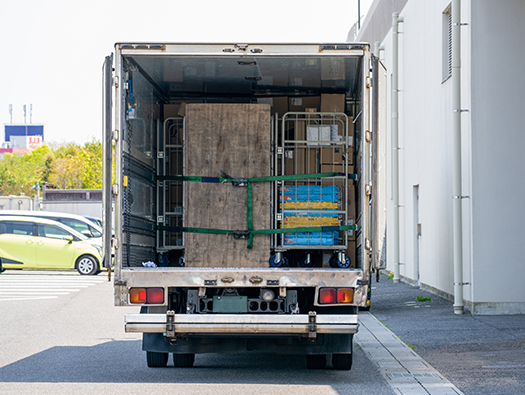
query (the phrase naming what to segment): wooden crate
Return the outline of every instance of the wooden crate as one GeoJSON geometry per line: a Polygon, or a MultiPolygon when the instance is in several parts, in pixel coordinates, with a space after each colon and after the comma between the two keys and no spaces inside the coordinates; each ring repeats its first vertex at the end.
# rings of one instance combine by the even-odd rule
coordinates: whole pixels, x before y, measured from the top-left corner
{"type": "MultiPolygon", "coordinates": [[[[270,106],[266,104],[188,104],[186,108],[185,121],[186,125],[185,144],[185,170],[187,176],[199,176],[220,177],[222,172],[236,178],[264,177],[270,175],[271,150],[271,133],[270,106]]],[[[185,226],[190,227],[237,230],[247,230],[248,207],[247,187],[235,187],[230,183],[214,183],[186,182],[185,213],[185,226]]],[[[253,249],[247,249],[247,239],[235,240],[233,236],[220,234],[185,233],[185,259],[187,267],[267,267],[270,256],[270,235],[255,235],[253,241],[253,249]]],[[[271,197],[270,182],[253,183],[253,229],[270,229],[271,208],[270,203],[271,197]]]]}

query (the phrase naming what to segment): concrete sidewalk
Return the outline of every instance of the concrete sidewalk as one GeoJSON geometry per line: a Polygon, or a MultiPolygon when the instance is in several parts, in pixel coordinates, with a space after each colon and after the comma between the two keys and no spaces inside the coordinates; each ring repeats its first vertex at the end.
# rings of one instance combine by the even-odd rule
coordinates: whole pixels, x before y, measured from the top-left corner
{"type": "Polygon", "coordinates": [[[373,280],[371,313],[360,313],[361,326],[355,341],[376,364],[396,393],[403,394],[488,394],[492,395],[525,394],[525,316],[473,316],[468,312],[462,315],[454,315],[452,302],[403,283],[395,284],[382,273],[379,284],[373,280]],[[422,302],[417,301],[418,296],[432,298],[422,302]]]}

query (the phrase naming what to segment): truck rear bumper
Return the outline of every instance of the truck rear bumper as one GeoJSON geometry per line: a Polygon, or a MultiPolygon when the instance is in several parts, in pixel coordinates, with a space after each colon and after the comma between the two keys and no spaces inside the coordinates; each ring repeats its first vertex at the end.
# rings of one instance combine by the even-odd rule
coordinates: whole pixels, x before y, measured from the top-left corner
{"type": "Polygon", "coordinates": [[[125,316],[125,332],[154,333],[166,333],[169,338],[172,333],[172,337],[189,334],[204,335],[264,334],[269,335],[295,335],[315,337],[317,333],[328,334],[355,334],[358,330],[358,316],[354,314],[350,315],[318,315],[314,313],[289,315],[239,314],[170,314],[166,314],[129,314],[125,316]]]}

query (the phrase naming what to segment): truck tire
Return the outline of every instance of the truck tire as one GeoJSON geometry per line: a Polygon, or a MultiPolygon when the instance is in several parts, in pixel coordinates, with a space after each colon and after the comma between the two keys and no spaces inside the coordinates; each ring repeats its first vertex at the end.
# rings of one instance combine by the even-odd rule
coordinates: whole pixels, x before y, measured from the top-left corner
{"type": "Polygon", "coordinates": [[[166,367],[169,355],[169,353],[150,352],[146,352],[147,356],[147,363],[148,367],[153,368],[166,367]]]}
{"type": "Polygon", "coordinates": [[[352,366],[352,364],[353,354],[349,353],[351,354],[333,354],[332,359],[332,364],[334,368],[334,369],[341,370],[350,370],[352,366]]]}
{"type": "Polygon", "coordinates": [[[81,255],[77,260],[75,266],[78,272],[82,275],[96,275],[99,269],[99,265],[97,261],[93,256],[89,255],[81,255]]]}
{"type": "Polygon", "coordinates": [[[174,366],[177,367],[192,367],[194,363],[195,358],[195,354],[191,353],[187,354],[173,354],[174,366]]]}
{"type": "Polygon", "coordinates": [[[307,368],[310,369],[322,369],[325,367],[326,363],[326,355],[322,354],[323,355],[307,355],[307,368]]]}

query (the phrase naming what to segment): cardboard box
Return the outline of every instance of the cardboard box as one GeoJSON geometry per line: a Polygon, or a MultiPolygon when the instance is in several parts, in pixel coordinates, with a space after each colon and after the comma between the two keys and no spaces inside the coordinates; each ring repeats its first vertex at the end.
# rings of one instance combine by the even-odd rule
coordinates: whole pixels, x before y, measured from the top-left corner
{"type": "Polygon", "coordinates": [[[185,113],[185,108],[186,104],[191,103],[203,103],[203,100],[187,100],[185,101],[172,101],[168,104],[164,104],[163,109],[163,113],[164,119],[171,117],[183,117],[185,113]]]}
{"type": "Polygon", "coordinates": [[[347,194],[347,198],[348,204],[347,208],[349,217],[356,218],[357,216],[357,205],[355,191],[355,186],[351,183],[349,182],[347,194]]]}
{"type": "Polygon", "coordinates": [[[308,96],[306,97],[289,97],[289,103],[288,108],[290,112],[304,112],[306,108],[320,108],[320,96],[308,96]]]}
{"type": "Polygon", "coordinates": [[[339,164],[321,164],[321,173],[334,172],[343,172],[343,165],[339,164]]]}
{"type": "Polygon", "coordinates": [[[336,112],[345,113],[345,94],[321,94],[321,112],[336,112]]]}
{"type": "Polygon", "coordinates": [[[178,115],[184,117],[186,112],[186,107],[187,103],[186,102],[182,102],[180,106],[178,111],[178,115]]]}
{"type": "Polygon", "coordinates": [[[178,113],[180,107],[180,103],[176,103],[178,104],[164,104],[163,109],[163,113],[164,119],[171,117],[177,117],[179,116],[178,113]]]}
{"type": "Polygon", "coordinates": [[[182,214],[183,198],[183,189],[182,185],[178,184],[180,185],[171,185],[169,186],[170,190],[170,199],[168,203],[167,201],[167,211],[170,212],[181,212],[182,214]]]}
{"type": "Polygon", "coordinates": [[[288,112],[288,97],[284,96],[282,97],[257,98],[257,102],[260,104],[270,104],[271,108],[271,114],[273,114],[277,113],[280,117],[287,112],[288,112]]]}
{"type": "Polygon", "coordinates": [[[331,148],[322,148],[320,152],[320,163],[325,164],[343,164],[343,157],[344,149],[341,147],[333,147],[331,148]]]}
{"type": "Polygon", "coordinates": [[[309,148],[307,153],[305,156],[306,163],[305,165],[306,173],[311,174],[318,173],[319,166],[318,163],[319,163],[318,158],[318,149],[314,148],[309,148]]]}
{"type": "Polygon", "coordinates": [[[356,241],[354,240],[349,240],[347,249],[346,254],[350,259],[350,267],[352,268],[356,268],[357,266],[357,262],[356,245],[356,241]]]}
{"type": "Polygon", "coordinates": [[[284,161],[284,167],[285,165],[284,174],[287,175],[291,175],[295,174],[295,159],[294,150],[285,150],[284,161]]]}
{"type": "Polygon", "coordinates": [[[170,154],[167,158],[166,156],[166,161],[169,162],[169,168],[167,165],[165,169],[169,169],[169,175],[177,176],[178,175],[183,175],[183,159],[182,148],[179,149],[170,149],[170,154]]]}

